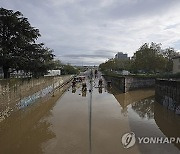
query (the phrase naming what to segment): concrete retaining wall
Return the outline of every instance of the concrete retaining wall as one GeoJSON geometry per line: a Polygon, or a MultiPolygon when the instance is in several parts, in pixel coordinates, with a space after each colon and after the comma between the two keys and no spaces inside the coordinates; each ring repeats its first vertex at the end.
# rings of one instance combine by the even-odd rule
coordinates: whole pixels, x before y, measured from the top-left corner
{"type": "Polygon", "coordinates": [[[153,78],[144,78],[128,77],[129,76],[125,77],[125,92],[132,90],[133,90],[141,88],[147,88],[154,87],[155,85],[155,79],[153,78]]]}
{"type": "Polygon", "coordinates": [[[112,85],[115,86],[115,87],[123,92],[125,91],[125,85],[124,87],[125,83],[125,78],[123,77],[115,77],[103,75],[103,77],[104,77],[106,81],[111,81],[112,85]]]}
{"type": "Polygon", "coordinates": [[[176,80],[172,81],[174,80],[168,80],[158,79],[156,80],[155,97],[156,101],[163,105],[164,106],[168,109],[173,111],[177,114],[180,114],[180,81],[176,80]]]}
{"type": "Polygon", "coordinates": [[[10,115],[10,113],[28,106],[36,101],[41,98],[49,94],[52,94],[55,89],[62,86],[68,82],[74,77],[72,76],[60,76],[58,77],[45,77],[37,79],[16,79],[4,80],[0,80],[0,121],[4,120],[4,119],[10,115]]]}
{"type": "Polygon", "coordinates": [[[153,78],[141,78],[129,76],[122,77],[118,77],[106,76],[105,74],[104,78],[108,81],[111,81],[114,86],[119,89],[123,92],[127,92],[133,90],[143,88],[147,88],[154,87],[155,85],[155,79],[153,78]]]}

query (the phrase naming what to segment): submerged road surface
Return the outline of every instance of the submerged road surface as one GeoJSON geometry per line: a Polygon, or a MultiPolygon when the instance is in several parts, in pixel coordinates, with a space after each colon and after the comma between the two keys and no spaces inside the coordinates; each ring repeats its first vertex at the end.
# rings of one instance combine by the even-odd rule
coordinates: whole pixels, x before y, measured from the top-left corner
{"type": "Polygon", "coordinates": [[[39,154],[43,153],[48,154],[119,154],[132,154],[141,153],[146,154],[150,153],[157,154],[161,153],[165,154],[167,153],[176,154],[180,153],[180,148],[179,144],[173,143],[149,143],[147,138],[144,143],[139,143],[137,136],[138,137],[160,137],[164,138],[173,136],[178,138],[180,135],[180,117],[172,112],[165,109],[160,105],[154,101],[154,90],[149,89],[133,91],[124,94],[111,87],[107,89],[104,83],[102,88],[98,88],[98,79],[94,79],[91,83],[87,78],[86,82],[88,86],[87,91],[82,92],[81,87],[81,83],[77,83],[76,88],[68,88],[66,92],[60,97],[60,91],[55,92],[55,97],[35,103],[35,104],[15,113],[2,122],[0,124],[0,154],[39,154]],[[122,143],[122,137],[125,133],[134,132],[137,140],[133,142],[133,138],[128,138],[122,143]],[[132,145],[132,147],[127,147],[132,145]]]}

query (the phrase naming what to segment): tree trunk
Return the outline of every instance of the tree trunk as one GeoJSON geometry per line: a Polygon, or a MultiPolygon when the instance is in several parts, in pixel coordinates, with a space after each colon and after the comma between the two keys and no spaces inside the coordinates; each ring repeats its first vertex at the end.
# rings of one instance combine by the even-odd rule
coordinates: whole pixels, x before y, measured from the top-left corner
{"type": "Polygon", "coordinates": [[[10,78],[10,73],[7,71],[9,71],[9,67],[3,66],[4,79],[6,79],[10,78]]]}

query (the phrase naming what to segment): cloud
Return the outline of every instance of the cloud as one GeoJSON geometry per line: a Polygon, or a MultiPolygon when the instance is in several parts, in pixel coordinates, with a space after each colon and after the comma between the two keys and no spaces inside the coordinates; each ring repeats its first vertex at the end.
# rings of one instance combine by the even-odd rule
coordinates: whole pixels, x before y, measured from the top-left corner
{"type": "Polygon", "coordinates": [[[110,58],[110,56],[104,55],[100,55],[96,54],[92,55],[84,54],[72,54],[70,55],[65,55],[62,57],[69,57],[67,58],[71,57],[69,58],[74,59],[88,58],[94,58],[92,59],[96,58],[98,59],[99,58],[110,58]]]}
{"type": "Polygon", "coordinates": [[[147,17],[145,18],[150,17],[155,15],[155,16],[159,15],[158,16],[164,15],[166,13],[173,7],[179,3],[179,1],[177,0],[133,0],[135,1],[127,0],[119,0],[121,1],[117,1],[110,6],[112,7],[109,7],[109,11],[108,14],[110,14],[112,18],[113,16],[117,18],[130,18],[147,17]]]}
{"type": "Polygon", "coordinates": [[[106,60],[114,57],[114,53],[115,53],[114,51],[106,50],[97,50],[92,52],[94,53],[92,54],[86,54],[82,53],[78,54],[72,54],[58,55],[59,58],[64,60],[63,61],[63,62],[79,65],[83,64],[88,65],[97,65],[103,61],[105,61],[106,60]]]}
{"type": "Polygon", "coordinates": [[[180,23],[175,23],[177,24],[171,24],[166,27],[165,26],[165,30],[172,29],[174,29],[178,27],[179,25],[180,27],[180,23]]]}
{"type": "Polygon", "coordinates": [[[15,0],[1,0],[1,6],[10,9],[21,11],[29,20],[32,25],[40,29],[42,36],[38,41],[43,42],[50,48],[54,49],[55,55],[63,61],[75,64],[98,64],[115,55],[117,51],[128,53],[130,57],[144,42],[151,42],[162,43],[164,48],[170,46],[175,47],[180,51],[179,39],[180,41],[180,19],[179,14],[180,0],[102,0],[46,0],[15,0]]]}

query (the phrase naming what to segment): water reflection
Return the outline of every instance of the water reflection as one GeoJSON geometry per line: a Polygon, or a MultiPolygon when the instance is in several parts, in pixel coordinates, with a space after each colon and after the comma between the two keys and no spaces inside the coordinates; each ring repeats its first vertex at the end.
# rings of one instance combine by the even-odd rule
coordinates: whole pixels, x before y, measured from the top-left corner
{"type": "Polygon", "coordinates": [[[55,137],[55,133],[50,130],[52,124],[50,123],[46,117],[51,117],[51,110],[58,98],[59,98],[60,94],[58,94],[48,100],[45,100],[45,98],[34,105],[24,110],[21,110],[12,114],[14,115],[10,117],[0,123],[0,143],[1,147],[0,149],[0,153],[4,154],[7,153],[27,153],[25,154],[39,153],[37,154],[43,153],[42,148],[42,143],[43,143],[55,137]]]}
{"type": "Polygon", "coordinates": [[[107,86],[107,89],[108,93],[112,93],[116,99],[120,104],[123,109],[127,107],[128,105],[133,103],[136,102],[140,101],[149,97],[154,96],[154,89],[143,89],[132,91],[131,91],[124,93],[123,92],[119,90],[114,87],[110,87],[108,88],[107,86]]]}
{"type": "MultiPolygon", "coordinates": [[[[77,89],[80,90],[82,94],[81,95],[82,97],[86,97],[87,93],[87,88],[85,86],[85,90],[83,87],[81,90],[79,89],[75,86],[74,86],[70,89],[72,89],[72,93],[76,93],[77,89]]],[[[80,95],[80,94],[79,93],[79,95],[80,95]]]]}
{"type": "Polygon", "coordinates": [[[116,91],[119,91],[117,90],[113,91],[115,90],[111,87],[106,86],[105,89],[109,94],[116,93],[116,91]]]}
{"type": "MultiPolygon", "coordinates": [[[[168,137],[180,137],[180,116],[175,114],[173,111],[168,110],[165,108],[160,104],[156,102],[154,104],[154,118],[156,122],[156,123],[161,131],[168,137]]],[[[175,144],[176,148],[177,146],[179,150],[180,148],[180,144],[175,144]]]]}
{"type": "Polygon", "coordinates": [[[102,87],[99,87],[98,90],[99,93],[102,94],[102,87]]]}
{"type": "MultiPolygon", "coordinates": [[[[106,87],[108,93],[112,93],[121,106],[121,113],[124,117],[128,117],[131,129],[131,131],[135,132],[137,136],[154,136],[159,137],[157,136],[170,137],[179,137],[180,133],[179,134],[180,126],[180,116],[179,116],[168,110],[154,100],[154,90],[152,89],[146,89],[131,91],[124,93],[114,87],[110,88],[106,87]]],[[[177,149],[173,147],[173,144],[166,145],[162,144],[161,145],[157,144],[153,144],[155,145],[139,145],[139,150],[143,153],[147,153],[147,147],[149,147],[150,151],[154,153],[159,153],[162,151],[172,150],[172,153],[177,153],[177,149]]],[[[173,143],[179,150],[180,148],[180,144],[173,143]]]]}
{"type": "MultiPolygon", "coordinates": [[[[146,136],[154,136],[156,137],[165,135],[167,137],[175,137],[175,138],[179,137],[180,133],[179,134],[180,126],[180,116],[177,115],[173,112],[165,108],[160,104],[157,102],[155,102],[155,98],[154,97],[150,97],[133,103],[131,104],[131,108],[141,119],[142,120],[141,123],[146,123],[147,127],[146,126],[147,131],[145,131],[143,127],[142,126],[138,126],[134,123],[131,120],[131,126],[132,130],[136,132],[136,135],[140,136],[142,135],[143,137],[143,132],[146,132],[146,136]],[[160,133],[154,128],[155,126],[154,122],[153,121],[149,122],[146,122],[150,120],[150,119],[155,121],[156,124],[163,134],[160,133]],[[141,129],[140,133],[137,129],[140,128],[138,129],[142,128],[141,129]],[[154,131],[153,133],[151,132],[154,131]]],[[[163,148],[171,149],[170,145],[165,146],[167,147],[162,147],[165,145],[159,145],[159,147],[155,147],[160,149],[163,148]]],[[[179,149],[180,149],[180,144],[174,143],[175,146],[179,149]]],[[[142,150],[142,153],[145,149],[145,147],[144,146],[140,146],[140,150],[142,150]]],[[[136,121],[134,120],[133,120],[134,122],[136,121]]]]}
{"type": "Polygon", "coordinates": [[[72,87],[72,93],[75,93],[76,91],[76,87],[72,87]]]}
{"type": "MultiPolygon", "coordinates": [[[[166,137],[176,137],[176,138],[180,136],[180,131],[179,133],[180,127],[180,116],[175,114],[173,111],[168,110],[160,104],[157,102],[155,102],[154,97],[151,97],[134,103],[131,105],[132,109],[139,115],[139,117],[147,119],[154,119],[156,123],[159,128],[163,133],[166,137]]],[[[175,142],[175,146],[179,148],[180,150],[180,144],[176,144],[175,142]]]]}
{"type": "Polygon", "coordinates": [[[150,119],[154,118],[154,100],[151,98],[153,97],[142,100],[136,102],[131,105],[132,109],[142,118],[150,119]]]}
{"type": "Polygon", "coordinates": [[[82,89],[82,97],[86,97],[87,91],[88,90],[84,90],[84,92],[82,89]]]}

